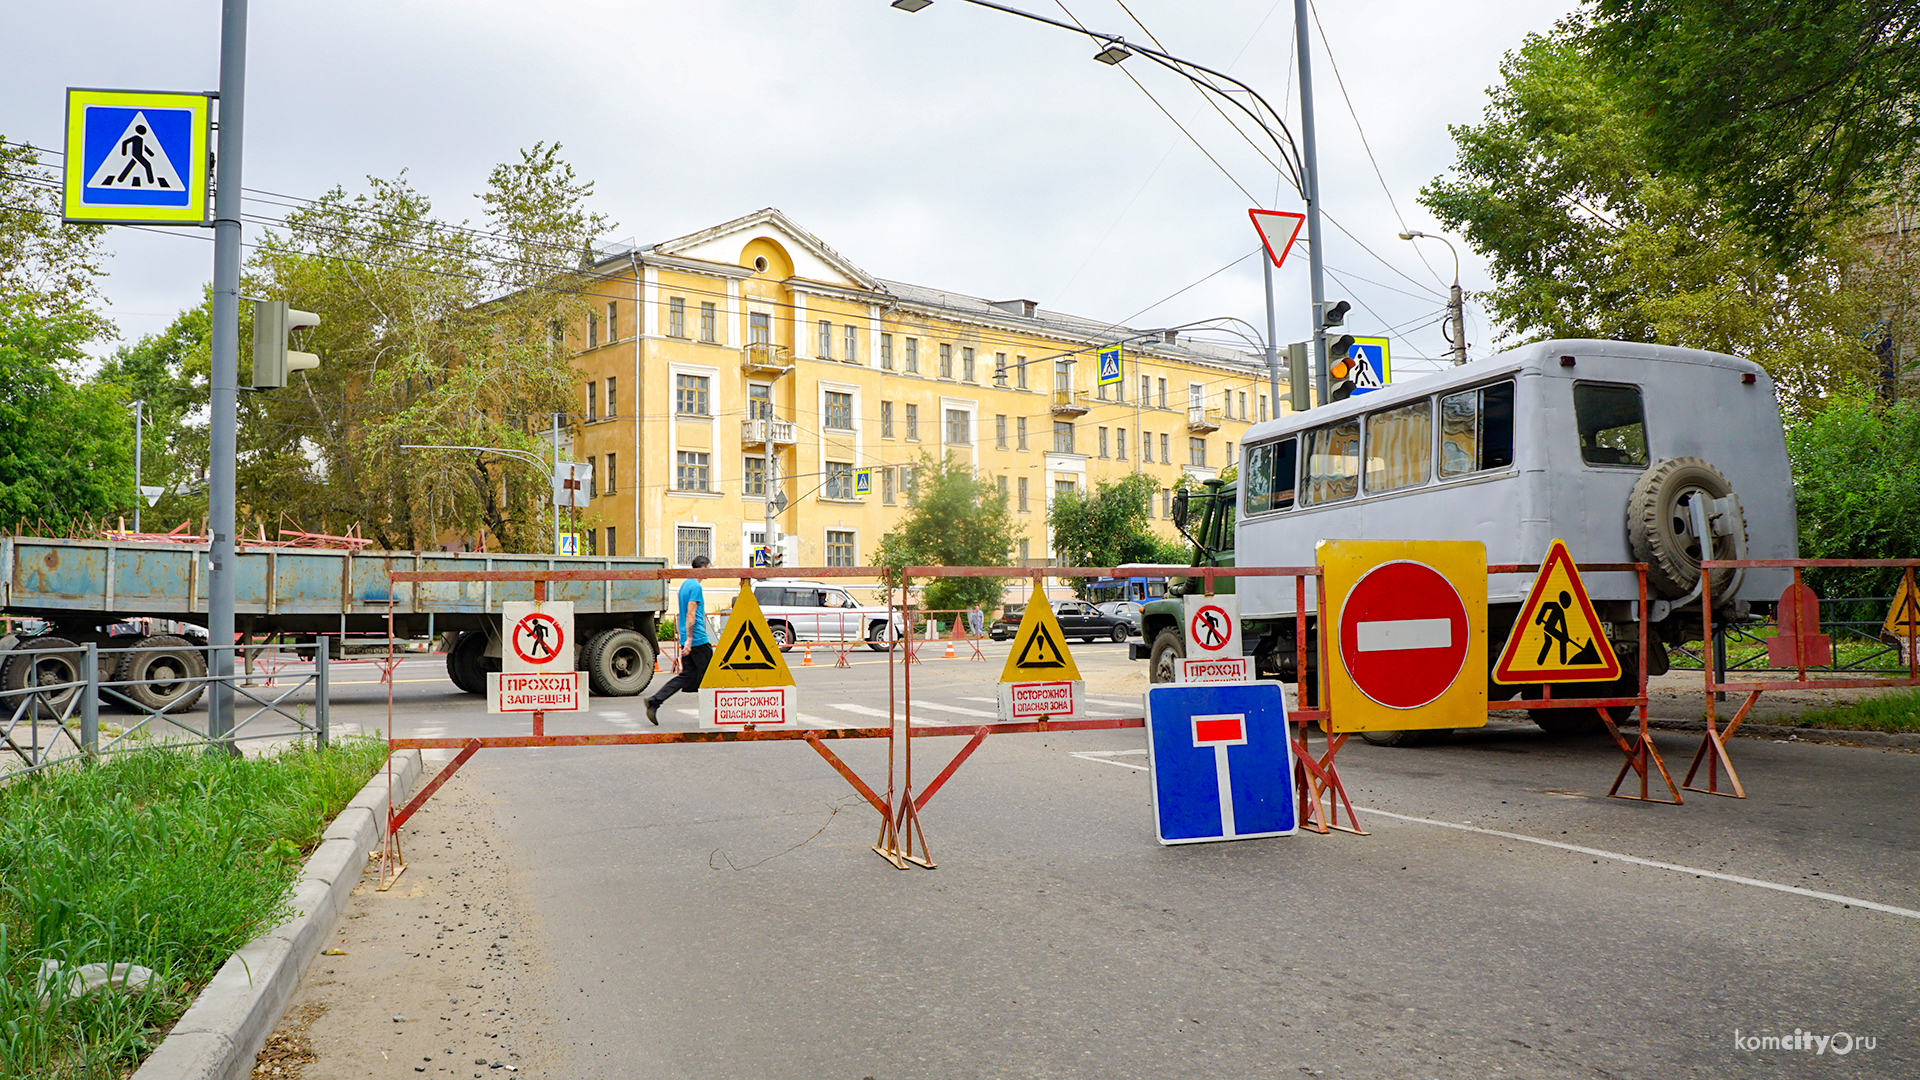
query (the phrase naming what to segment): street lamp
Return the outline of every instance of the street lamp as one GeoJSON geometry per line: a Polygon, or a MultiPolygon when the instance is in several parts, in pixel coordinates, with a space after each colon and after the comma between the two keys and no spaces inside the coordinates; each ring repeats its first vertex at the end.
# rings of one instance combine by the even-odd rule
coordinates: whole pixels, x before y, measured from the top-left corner
{"type": "Polygon", "coordinates": [[[1459,280],[1459,262],[1457,252],[1445,237],[1416,231],[1398,233],[1400,239],[1410,241],[1417,238],[1438,239],[1445,243],[1454,259],[1454,280],[1450,290],[1448,308],[1451,333],[1444,323],[1442,327],[1443,338],[1450,344],[1454,365],[1464,364],[1468,361],[1464,326],[1462,292],[1459,280]]]}

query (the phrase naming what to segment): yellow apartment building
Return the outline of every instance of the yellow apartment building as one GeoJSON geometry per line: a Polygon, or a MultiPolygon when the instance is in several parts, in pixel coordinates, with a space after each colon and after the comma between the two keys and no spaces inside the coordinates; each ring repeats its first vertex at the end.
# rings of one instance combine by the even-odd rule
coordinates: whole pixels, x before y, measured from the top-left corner
{"type": "Polygon", "coordinates": [[[774,518],[786,567],[864,565],[906,507],[912,469],[923,453],[957,455],[1002,486],[1022,535],[1016,555],[1035,566],[1052,557],[1045,511],[1056,493],[1141,471],[1158,484],[1150,517],[1171,538],[1170,493],[1183,473],[1209,478],[1234,461],[1243,432],[1270,409],[1264,360],[1250,353],[1040,309],[1029,300],[995,301],[874,277],[772,208],[684,237],[603,258],[582,273],[592,315],[561,332],[582,384],[574,456],[593,464],[592,502],[579,518],[584,549],[596,553],[665,555],[677,567],[704,553],[718,566],[747,565],[764,536],[770,459],[786,502],[774,518]],[[1100,386],[1098,351],[1124,343],[1120,381],[1100,386]]]}

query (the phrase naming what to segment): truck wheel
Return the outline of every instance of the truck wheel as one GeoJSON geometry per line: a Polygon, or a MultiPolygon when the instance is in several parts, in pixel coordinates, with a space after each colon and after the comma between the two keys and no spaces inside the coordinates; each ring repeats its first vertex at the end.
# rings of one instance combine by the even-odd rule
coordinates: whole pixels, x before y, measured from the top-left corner
{"type": "Polygon", "coordinates": [[[1445,741],[1452,736],[1454,729],[1450,728],[1430,729],[1375,731],[1364,731],[1359,733],[1363,740],[1372,745],[1394,747],[1412,747],[1437,744],[1445,741]]]}
{"type": "Polygon", "coordinates": [[[622,628],[599,632],[588,639],[584,652],[584,661],[591,689],[596,694],[606,696],[631,696],[641,693],[649,683],[655,671],[655,652],[653,644],[636,630],[622,628]]]}
{"type": "MultiPolygon", "coordinates": [[[[77,649],[74,642],[56,636],[43,636],[24,640],[8,654],[4,668],[0,668],[0,691],[21,691],[36,687],[84,681],[81,653],[52,651],[77,649]]],[[[37,718],[57,718],[64,715],[82,688],[78,686],[70,686],[64,689],[36,695],[24,714],[37,718]]],[[[0,718],[9,718],[22,708],[21,694],[8,694],[0,703],[0,718]]]]}
{"type": "Polygon", "coordinates": [[[883,621],[876,621],[869,625],[866,641],[870,650],[877,652],[887,652],[890,646],[887,637],[887,624],[883,621]]]}
{"type": "Polygon", "coordinates": [[[120,657],[112,681],[131,683],[116,690],[143,709],[176,713],[191,708],[203,695],[207,669],[204,656],[185,639],[174,635],[157,635],[139,639],[135,650],[120,657]]]}
{"type": "MultiPolygon", "coordinates": [[[[1627,520],[1631,552],[1635,560],[1648,563],[1648,584],[1656,593],[1672,599],[1690,594],[1699,578],[1704,545],[1709,547],[1707,558],[1734,558],[1736,549],[1734,536],[1705,538],[1692,536],[1691,504],[1695,498],[1718,499],[1732,494],[1732,483],[1711,464],[1697,458],[1672,458],[1655,463],[1636,482],[1628,499],[1627,520]]],[[[1730,599],[1741,578],[1740,569],[1716,570],[1710,582],[1715,599],[1730,599]]],[[[1740,542],[1743,548],[1746,534],[1744,515],[1737,513],[1740,542]]]]}
{"type": "Polygon", "coordinates": [[[485,655],[488,638],[486,632],[462,632],[447,656],[446,664],[448,676],[457,688],[470,695],[485,695],[487,686],[486,676],[489,670],[489,660],[485,655]]]}
{"type": "Polygon", "coordinates": [[[1149,675],[1151,683],[1174,683],[1177,678],[1177,661],[1184,658],[1184,642],[1177,628],[1169,628],[1161,631],[1155,638],[1150,652],[1149,675]]]}

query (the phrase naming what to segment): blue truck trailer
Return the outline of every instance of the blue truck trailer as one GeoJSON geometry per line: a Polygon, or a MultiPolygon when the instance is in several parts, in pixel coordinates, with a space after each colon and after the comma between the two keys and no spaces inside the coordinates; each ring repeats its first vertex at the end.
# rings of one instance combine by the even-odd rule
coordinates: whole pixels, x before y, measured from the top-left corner
{"type": "MultiPolygon", "coordinates": [[[[198,697],[206,670],[205,631],[149,635],[125,629],[133,619],[159,619],[205,627],[210,566],[206,544],[0,537],[0,615],[36,623],[34,632],[0,636],[0,690],[79,680],[79,672],[47,670],[73,664],[71,648],[91,642],[120,651],[103,654],[101,679],[140,681],[133,689],[151,709],[174,703],[168,693],[198,697]]],[[[407,638],[444,636],[449,642],[446,671],[456,686],[470,694],[485,694],[487,671],[499,669],[501,603],[534,598],[530,582],[391,582],[391,571],[664,569],[661,558],[350,550],[241,545],[235,557],[235,622],[238,633],[291,635],[305,643],[320,635],[388,633],[407,638]]],[[[659,621],[665,610],[665,582],[658,580],[549,582],[547,597],[575,603],[577,661],[597,695],[624,696],[642,693],[654,673],[659,621]]]]}

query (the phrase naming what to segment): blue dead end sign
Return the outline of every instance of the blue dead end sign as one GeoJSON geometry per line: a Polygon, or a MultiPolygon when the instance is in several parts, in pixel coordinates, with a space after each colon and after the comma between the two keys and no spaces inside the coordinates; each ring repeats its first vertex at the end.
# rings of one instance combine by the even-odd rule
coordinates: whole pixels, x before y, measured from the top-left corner
{"type": "Polygon", "coordinates": [[[1146,695],[1146,723],[1157,838],[1165,845],[1293,834],[1298,826],[1290,742],[1283,691],[1277,682],[1150,685],[1146,695]]]}

